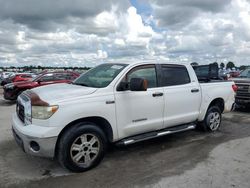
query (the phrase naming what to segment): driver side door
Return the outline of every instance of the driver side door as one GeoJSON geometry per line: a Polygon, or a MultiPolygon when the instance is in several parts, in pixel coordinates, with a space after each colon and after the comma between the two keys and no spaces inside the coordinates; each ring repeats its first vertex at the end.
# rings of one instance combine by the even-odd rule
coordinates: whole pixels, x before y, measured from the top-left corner
{"type": "Polygon", "coordinates": [[[116,110],[117,122],[118,134],[120,139],[134,135],[151,131],[158,130],[163,128],[163,117],[164,103],[163,88],[158,86],[158,82],[157,73],[155,65],[143,65],[135,67],[129,71],[123,79],[122,82],[127,82],[129,86],[131,78],[142,78],[148,80],[148,87],[147,91],[130,91],[129,89],[124,91],[117,91],[115,87],[115,98],[116,110]]]}

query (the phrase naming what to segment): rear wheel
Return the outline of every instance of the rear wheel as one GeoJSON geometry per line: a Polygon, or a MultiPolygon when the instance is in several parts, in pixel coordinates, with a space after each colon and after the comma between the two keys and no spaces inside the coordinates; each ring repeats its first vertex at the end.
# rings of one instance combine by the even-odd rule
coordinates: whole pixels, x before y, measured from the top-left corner
{"type": "Polygon", "coordinates": [[[204,131],[211,131],[209,132],[217,131],[219,128],[221,124],[221,111],[219,107],[217,106],[213,106],[209,107],[209,108],[203,121],[198,124],[198,127],[204,131]]]}
{"type": "Polygon", "coordinates": [[[72,171],[77,172],[82,172],[90,169],[96,166],[100,163],[104,156],[106,150],[107,140],[105,135],[101,129],[94,124],[85,122],[87,123],[80,123],[74,126],[65,133],[61,138],[59,143],[58,154],[58,159],[60,164],[64,167],[72,171]]]}

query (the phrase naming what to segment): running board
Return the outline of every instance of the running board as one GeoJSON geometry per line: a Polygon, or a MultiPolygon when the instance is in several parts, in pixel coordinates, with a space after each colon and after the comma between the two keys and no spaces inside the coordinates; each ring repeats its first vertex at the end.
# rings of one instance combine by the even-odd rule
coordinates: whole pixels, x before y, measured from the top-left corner
{"type": "Polygon", "coordinates": [[[185,125],[182,125],[174,127],[163,129],[164,130],[155,131],[143,134],[138,135],[123,139],[117,142],[116,145],[127,145],[150,139],[160,137],[162,136],[176,133],[190,130],[195,129],[196,125],[197,124],[189,124],[185,125]]]}

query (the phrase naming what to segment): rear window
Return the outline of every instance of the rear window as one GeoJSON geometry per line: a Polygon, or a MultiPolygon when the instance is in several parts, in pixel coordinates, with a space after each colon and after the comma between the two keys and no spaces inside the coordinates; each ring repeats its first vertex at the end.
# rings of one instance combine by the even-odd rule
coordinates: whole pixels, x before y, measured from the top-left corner
{"type": "Polygon", "coordinates": [[[43,75],[39,80],[43,82],[54,81],[55,79],[53,74],[52,73],[48,73],[48,74],[43,75]]]}
{"type": "Polygon", "coordinates": [[[211,79],[217,79],[219,78],[219,74],[218,65],[216,64],[211,64],[207,65],[202,65],[194,66],[193,68],[198,78],[198,80],[211,79]]]}
{"type": "Polygon", "coordinates": [[[22,78],[32,78],[32,76],[30,75],[21,75],[22,78]]]}
{"type": "Polygon", "coordinates": [[[182,85],[190,83],[190,78],[187,70],[185,66],[166,65],[162,65],[162,85],[165,86],[169,86],[182,85]]]}
{"type": "Polygon", "coordinates": [[[71,73],[57,73],[53,76],[55,76],[55,80],[74,80],[75,78],[73,74],[71,73]]]}

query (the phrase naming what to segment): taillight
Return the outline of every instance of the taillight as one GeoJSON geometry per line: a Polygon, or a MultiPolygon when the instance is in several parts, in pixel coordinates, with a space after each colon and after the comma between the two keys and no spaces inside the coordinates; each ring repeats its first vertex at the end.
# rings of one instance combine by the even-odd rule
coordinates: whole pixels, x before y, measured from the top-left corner
{"type": "Polygon", "coordinates": [[[237,92],[238,88],[239,87],[235,84],[233,84],[232,87],[233,91],[236,92],[237,92]]]}

